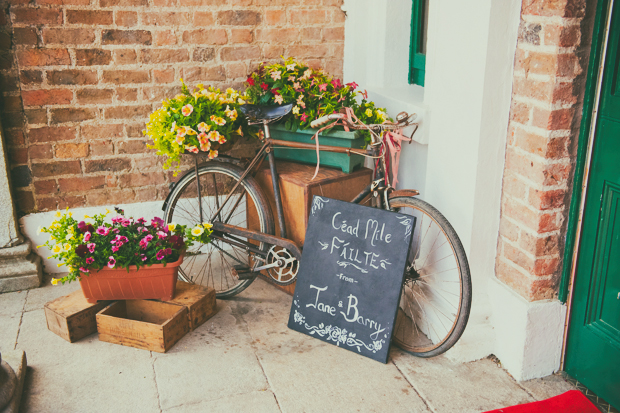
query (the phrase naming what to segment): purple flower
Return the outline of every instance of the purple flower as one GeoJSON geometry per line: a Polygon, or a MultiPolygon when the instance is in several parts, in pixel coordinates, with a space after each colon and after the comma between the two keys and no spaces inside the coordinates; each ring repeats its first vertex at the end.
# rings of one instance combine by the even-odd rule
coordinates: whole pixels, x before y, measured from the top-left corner
{"type": "Polygon", "coordinates": [[[82,244],[81,244],[76,247],[76,254],[81,257],[84,257],[88,251],[88,247],[86,245],[82,244]]]}
{"type": "Polygon", "coordinates": [[[93,257],[90,257],[86,258],[86,264],[89,265],[93,263],[94,262],[94,258],[93,257]]]}
{"type": "Polygon", "coordinates": [[[88,231],[89,232],[94,232],[94,229],[92,225],[91,224],[87,224],[83,221],[80,221],[78,224],[78,230],[79,230],[83,233],[88,231]]]}
{"type": "Polygon", "coordinates": [[[172,244],[175,249],[181,249],[184,245],[183,238],[182,236],[174,235],[173,235],[168,238],[168,241],[172,244]]]}
{"type": "Polygon", "coordinates": [[[164,224],[165,224],[163,220],[161,218],[157,217],[156,217],[151,220],[151,225],[155,228],[161,228],[165,226],[164,224]]]}
{"type": "Polygon", "coordinates": [[[141,254],[141,259],[142,261],[146,261],[147,260],[147,256],[143,254],[141,254]]]}
{"type": "Polygon", "coordinates": [[[119,248],[118,246],[114,246],[111,248],[112,252],[116,252],[120,249],[119,248]]]}
{"type": "Polygon", "coordinates": [[[98,227],[96,231],[99,235],[107,236],[109,234],[110,230],[108,227],[101,225],[103,226],[98,227]]]}
{"type": "Polygon", "coordinates": [[[89,270],[83,267],[80,267],[79,270],[84,273],[89,273],[89,270]]]}
{"type": "Polygon", "coordinates": [[[166,248],[164,251],[165,255],[170,255],[172,252],[171,248],[166,248]]]}
{"type": "Polygon", "coordinates": [[[84,242],[88,242],[89,241],[91,237],[91,233],[87,231],[86,233],[85,231],[84,238],[84,242]]]}
{"type": "Polygon", "coordinates": [[[109,259],[109,261],[107,265],[110,268],[114,268],[116,263],[116,259],[115,261],[114,257],[110,256],[109,259]]]}
{"type": "Polygon", "coordinates": [[[95,249],[96,245],[95,243],[90,243],[86,245],[88,246],[87,247],[91,254],[92,253],[93,253],[95,249]]]}
{"type": "Polygon", "coordinates": [[[164,250],[162,249],[163,250],[159,250],[156,255],[157,260],[162,260],[165,256],[164,250]]]}

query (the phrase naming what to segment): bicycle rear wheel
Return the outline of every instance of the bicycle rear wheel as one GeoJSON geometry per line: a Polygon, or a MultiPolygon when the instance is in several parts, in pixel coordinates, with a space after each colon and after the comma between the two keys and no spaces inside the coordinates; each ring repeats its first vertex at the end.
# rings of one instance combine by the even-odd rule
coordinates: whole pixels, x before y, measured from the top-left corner
{"type": "Polygon", "coordinates": [[[430,357],[438,355],[446,351],[454,345],[462,335],[468,321],[471,305],[472,288],[468,262],[462,245],[455,231],[445,217],[436,209],[429,204],[419,199],[411,197],[397,197],[390,201],[390,206],[400,213],[414,216],[416,220],[411,248],[409,254],[393,336],[393,341],[398,347],[419,357],[430,357]]]}
{"type": "MultiPolygon", "coordinates": [[[[256,181],[248,175],[233,192],[234,187],[244,171],[235,165],[218,161],[212,161],[199,168],[198,173],[200,181],[203,215],[203,221],[215,222],[219,221],[269,234],[275,234],[273,216],[266,199],[256,181]],[[231,192],[231,197],[216,217],[216,212],[231,192]]],[[[190,282],[215,288],[217,298],[223,299],[232,297],[245,289],[253,282],[254,278],[239,279],[235,267],[252,267],[253,259],[245,248],[217,239],[208,244],[195,244],[186,251],[185,259],[179,270],[180,277],[190,282]]],[[[163,217],[166,222],[192,226],[201,223],[195,172],[190,172],[179,180],[172,192],[163,217]]],[[[266,251],[266,247],[263,243],[253,242],[259,250],[266,251]]],[[[238,237],[242,241],[249,241],[238,237]]]]}

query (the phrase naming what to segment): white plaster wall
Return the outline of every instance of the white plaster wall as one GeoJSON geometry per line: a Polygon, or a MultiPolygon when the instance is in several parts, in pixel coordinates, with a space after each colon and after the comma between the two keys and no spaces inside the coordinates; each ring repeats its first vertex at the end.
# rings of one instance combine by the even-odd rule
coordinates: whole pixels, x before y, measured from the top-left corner
{"type": "MultiPolygon", "coordinates": [[[[38,227],[48,227],[55,219],[56,210],[47,212],[26,215],[19,220],[22,233],[31,241],[33,249],[42,259],[44,266],[44,271],[48,273],[53,273],[66,272],[66,268],[56,266],[60,261],[53,259],[46,259],[52,254],[46,247],[36,248],[49,239],[49,235],[45,233],[38,233],[38,227]]],[[[110,205],[84,208],[74,208],[69,210],[73,213],[73,217],[79,221],[84,220],[84,215],[91,216],[95,214],[104,213],[106,208],[113,212],[108,217],[114,217],[114,206],[116,206],[124,210],[126,216],[135,218],[144,217],[148,219],[155,217],[163,218],[163,213],[162,209],[163,201],[155,201],[153,202],[147,202],[117,205],[110,205]]]]}
{"type": "Polygon", "coordinates": [[[419,113],[421,120],[421,127],[413,144],[403,146],[399,175],[400,187],[420,189],[422,197],[439,209],[450,221],[459,235],[469,258],[473,284],[473,305],[469,324],[462,339],[448,354],[452,358],[465,361],[483,357],[494,351],[494,332],[489,319],[491,311],[487,287],[489,279],[493,278],[499,222],[501,189],[511,95],[512,73],[521,5],[521,0],[463,2],[458,0],[431,0],[429,4],[429,21],[427,47],[425,88],[407,83],[411,10],[411,0],[346,0],[343,8],[346,12],[344,77],[346,81],[355,81],[370,92],[368,96],[394,116],[402,110],[419,113]]]}

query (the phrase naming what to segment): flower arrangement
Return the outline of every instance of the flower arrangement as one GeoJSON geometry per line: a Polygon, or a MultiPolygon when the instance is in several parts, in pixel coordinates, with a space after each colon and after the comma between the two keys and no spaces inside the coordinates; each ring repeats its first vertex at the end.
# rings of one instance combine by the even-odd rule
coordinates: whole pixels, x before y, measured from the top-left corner
{"type": "Polygon", "coordinates": [[[253,132],[247,128],[238,107],[246,102],[247,96],[229,88],[224,92],[212,87],[205,88],[203,84],[198,84],[192,93],[181,78],[182,88],[180,94],[173,98],[164,100],[161,107],[152,113],[143,133],[153,141],[153,145],[146,145],[152,149],[156,149],[158,154],[167,156],[163,169],[167,169],[174,163],[179,164],[181,153],[206,153],[210,159],[216,158],[220,153],[230,149],[240,136],[255,136],[253,132]]]}
{"type": "Polygon", "coordinates": [[[204,244],[211,242],[211,224],[207,223],[190,228],[184,225],[170,224],[166,225],[162,219],[156,217],[149,221],[143,218],[135,219],[125,217],[122,210],[116,208],[117,215],[111,219],[111,223],[104,221],[109,212],[84,217],[86,221],[77,221],[67,209],[65,213],[57,212],[56,218],[49,227],[40,228],[39,232],[50,233],[50,239],[43,244],[53,252],[49,258],[55,258],[61,261],[58,266],[68,265],[69,275],[59,279],[52,279],[52,284],[70,282],[78,279],[83,275],[104,268],[123,268],[149,266],[153,264],[165,264],[177,261],[185,249],[197,241],[204,244]]]}
{"type": "MultiPolygon", "coordinates": [[[[262,64],[253,72],[249,76],[246,81],[248,85],[246,92],[249,103],[258,104],[274,104],[281,105],[293,103],[292,116],[287,119],[285,123],[286,128],[290,130],[305,129],[309,128],[312,121],[322,116],[336,112],[345,107],[351,107],[355,115],[361,122],[379,124],[385,122],[388,118],[384,109],[375,107],[374,102],[368,101],[367,92],[356,92],[358,85],[354,82],[342,84],[341,80],[330,76],[321,70],[312,69],[306,64],[289,57],[281,63],[267,64],[262,64]],[[358,95],[362,97],[361,102],[357,102],[358,95]]],[[[370,135],[367,131],[363,131],[368,141],[370,140],[370,135]]]]}

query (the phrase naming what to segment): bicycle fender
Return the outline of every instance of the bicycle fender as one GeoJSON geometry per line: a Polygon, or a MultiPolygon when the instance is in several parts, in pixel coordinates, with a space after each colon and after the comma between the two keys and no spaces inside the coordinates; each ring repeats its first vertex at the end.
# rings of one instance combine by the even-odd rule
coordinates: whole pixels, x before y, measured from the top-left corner
{"type": "Polygon", "coordinates": [[[419,191],[417,190],[407,189],[404,189],[400,190],[394,190],[389,193],[388,198],[389,199],[395,198],[398,197],[411,197],[419,195],[419,191]]]}

